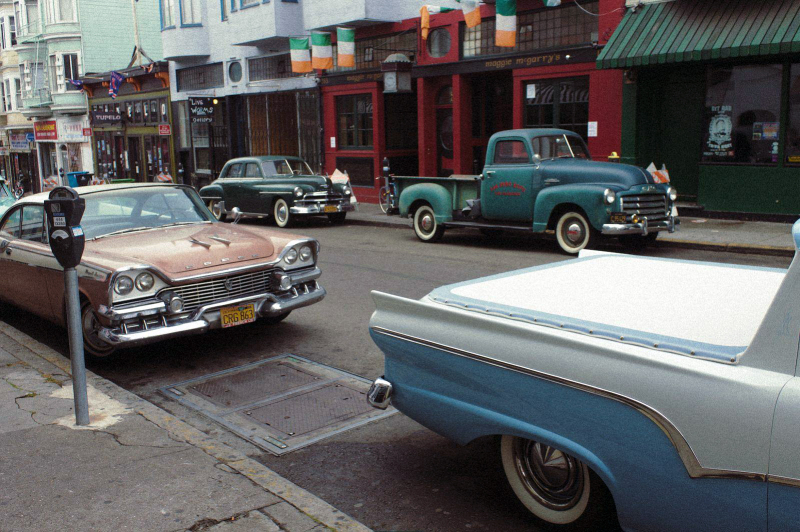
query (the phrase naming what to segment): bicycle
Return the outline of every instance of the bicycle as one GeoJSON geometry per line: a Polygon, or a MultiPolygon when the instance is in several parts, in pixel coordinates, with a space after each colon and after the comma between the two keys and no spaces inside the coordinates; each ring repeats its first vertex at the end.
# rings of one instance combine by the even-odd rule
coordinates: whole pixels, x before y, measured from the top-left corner
{"type": "MultiPolygon", "coordinates": [[[[387,214],[392,214],[397,207],[396,203],[397,197],[396,185],[389,172],[388,160],[384,158],[383,177],[385,184],[379,190],[379,205],[383,213],[387,214]]],[[[379,176],[377,180],[382,179],[379,176]]]]}

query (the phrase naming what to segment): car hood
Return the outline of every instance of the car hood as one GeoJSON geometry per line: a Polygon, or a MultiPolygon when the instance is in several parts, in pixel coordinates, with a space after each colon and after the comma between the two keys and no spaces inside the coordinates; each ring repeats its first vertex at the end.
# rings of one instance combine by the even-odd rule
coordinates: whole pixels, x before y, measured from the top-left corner
{"type": "Polygon", "coordinates": [[[171,227],[105,237],[86,242],[84,258],[91,262],[114,269],[133,262],[152,266],[165,273],[176,274],[193,272],[245,262],[272,260],[283,247],[283,243],[276,247],[269,230],[219,223],[171,227]]]}
{"type": "Polygon", "coordinates": [[[313,187],[314,190],[324,190],[333,184],[330,179],[323,176],[313,175],[299,175],[286,178],[290,179],[292,184],[296,184],[298,186],[306,186],[313,187]]]}
{"type": "Polygon", "coordinates": [[[584,184],[597,183],[607,185],[619,185],[622,190],[638,185],[653,184],[654,182],[650,174],[641,168],[625,164],[595,161],[580,159],[560,159],[546,160],[541,163],[541,172],[543,180],[550,179],[558,179],[560,185],[577,183],[584,184]]]}

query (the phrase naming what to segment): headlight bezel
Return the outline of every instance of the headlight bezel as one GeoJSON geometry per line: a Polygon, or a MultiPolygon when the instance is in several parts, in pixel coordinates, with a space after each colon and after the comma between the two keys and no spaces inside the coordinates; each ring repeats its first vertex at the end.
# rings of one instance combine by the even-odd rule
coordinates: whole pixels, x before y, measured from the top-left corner
{"type": "Polygon", "coordinates": [[[141,292],[149,292],[155,285],[155,278],[149,271],[144,271],[136,276],[134,283],[135,288],[141,292]],[[146,279],[149,278],[149,286],[143,287],[144,282],[143,279],[146,279]]]}
{"type": "Polygon", "coordinates": [[[108,299],[111,305],[126,303],[132,301],[154,297],[159,292],[169,286],[163,279],[159,273],[149,266],[143,265],[138,265],[118,270],[112,275],[108,290],[108,299]],[[119,292],[117,285],[122,278],[129,278],[133,289],[124,293],[119,292]],[[148,288],[143,290],[142,282],[136,280],[145,274],[153,278],[153,284],[148,288]]]}
{"type": "Polygon", "coordinates": [[[678,193],[677,194],[677,189],[671,186],[667,188],[667,196],[670,201],[673,202],[677,201],[678,193]]]}
{"type": "Polygon", "coordinates": [[[605,204],[609,205],[613,205],[616,201],[616,192],[613,190],[608,188],[604,190],[603,195],[603,200],[605,204]]]}
{"type": "Polygon", "coordinates": [[[304,189],[302,187],[298,186],[294,188],[293,193],[294,197],[298,199],[304,197],[305,193],[304,189]]]}
{"type": "Polygon", "coordinates": [[[286,245],[280,255],[277,266],[286,270],[315,266],[320,247],[318,241],[311,239],[291,241],[286,245]],[[307,248],[308,254],[302,251],[307,248]]]}
{"type": "Polygon", "coordinates": [[[120,275],[115,278],[113,285],[113,291],[117,294],[121,296],[126,296],[133,292],[135,285],[135,281],[130,276],[126,275],[120,275]],[[121,288],[121,283],[125,282],[129,283],[126,288],[121,288]]]}
{"type": "Polygon", "coordinates": [[[352,194],[352,189],[348,186],[344,185],[342,189],[342,194],[347,197],[350,197],[352,194]]]}

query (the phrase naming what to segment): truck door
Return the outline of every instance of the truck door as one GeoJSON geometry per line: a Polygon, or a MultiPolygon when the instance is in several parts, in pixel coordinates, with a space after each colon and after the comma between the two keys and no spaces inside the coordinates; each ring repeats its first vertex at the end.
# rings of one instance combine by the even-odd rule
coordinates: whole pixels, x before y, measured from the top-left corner
{"type": "Polygon", "coordinates": [[[483,174],[484,178],[481,185],[481,210],[484,217],[492,220],[523,221],[533,221],[533,186],[534,168],[528,143],[523,137],[505,137],[499,139],[489,148],[483,174]]]}

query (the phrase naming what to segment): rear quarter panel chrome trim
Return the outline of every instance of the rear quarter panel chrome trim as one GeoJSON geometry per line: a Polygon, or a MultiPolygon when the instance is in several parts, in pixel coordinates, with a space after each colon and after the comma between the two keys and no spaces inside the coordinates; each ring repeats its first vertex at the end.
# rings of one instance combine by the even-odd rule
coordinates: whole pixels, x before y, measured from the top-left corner
{"type": "Polygon", "coordinates": [[[524,374],[616,401],[632,408],[650,420],[665,434],[676,450],[689,476],[695,478],[737,479],[759,481],[771,481],[800,487],[800,479],[782,478],[772,478],[764,473],[711,468],[703,466],[680,430],[662,413],[646,404],[625,395],[591,385],[513,364],[483,355],[405,334],[378,326],[374,326],[370,328],[376,333],[444,352],[452,355],[471,359],[500,368],[524,374]]]}

